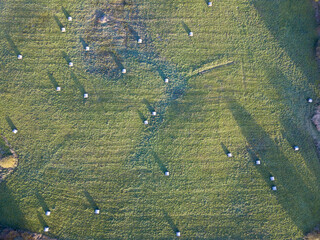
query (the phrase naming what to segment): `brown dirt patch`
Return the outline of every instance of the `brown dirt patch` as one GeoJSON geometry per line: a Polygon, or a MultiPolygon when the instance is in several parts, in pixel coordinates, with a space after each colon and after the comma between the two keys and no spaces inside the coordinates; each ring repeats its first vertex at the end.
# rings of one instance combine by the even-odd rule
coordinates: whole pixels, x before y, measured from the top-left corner
{"type": "Polygon", "coordinates": [[[1,182],[10,174],[15,170],[18,165],[18,156],[11,145],[8,140],[5,136],[1,135],[0,138],[0,182],[1,182]]]}
{"type": "Polygon", "coordinates": [[[84,54],[84,60],[86,63],[87,68],[89,72],[97,74],[102,74],[112,79],[116,79],[122,76],[121,72],[122,68],[125,68],[124,61],[122,57],[128,45],[128,41],[136,38],[132,32],[132,29],[136,29],[136,26],[132,27],[135,23],[129,22],[129,15],[133,15],[133,6],[130,2],[122,0],[118,0],[111,3],[106,3],[104,7],[95,10],[88,18],[87,24],[85,28],[84,37],[84,42],[94,47],[94,51],[89,51],[84,54]]]}
{"type": "Polygon", "coordinates": [[[56,239],[50,238],[41,234],[33,233],[21,230],[16,230],[9,228],[1,228],[0,226],[0,240],[58,240],[56,239]]]}

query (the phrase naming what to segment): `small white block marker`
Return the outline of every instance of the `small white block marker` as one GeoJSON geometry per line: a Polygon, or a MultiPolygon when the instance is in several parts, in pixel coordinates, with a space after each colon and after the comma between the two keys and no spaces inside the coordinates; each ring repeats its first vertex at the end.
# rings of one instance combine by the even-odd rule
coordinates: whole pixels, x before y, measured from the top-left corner
{"type": "Polygon", "coordinates": [[[20,61],[23,57],[20,53],[17,57],[20,61]]]}
{"type": "Polygon", "coordinates": [[[56,91],[61,91],[61,87],[57,86],[56,89],[56,91]]]}
{"type": "Polygon", "coordinates": [[[261,164],[260,160],[256,160],[256,163],[255,161],[256,165],[260,165],[261,164]]]}
{"type": "Polygon", "coordinates": [[[190,37],[193,36],[193,32],[189,32],[189,34],[188,34],[190,37]]]}
{"type": "Polygon", "coordinates": [[[72,21],[72,17],[70,15],[68,18],[68,21],[72,21]]]}
{"type": "Polygon", "coordinates": [[[66,31],[65,27],[62,27],[61,30],[61,32],[66,32],[66,31]]]}
{"type": "Polygon", "coordinates": [[[99,209],[95,209],[94,212],[96,214],[100,214],[100,210],[99,209]]]}
{"type": "Polygon", "coordinates": [[[180,237],[181,235],[180,231],[177,231],[176,234],[177,237],[180,237]]]}
{"type": "Polygon", "coordinates": [[[228,152],[227,155],[228,157],[232,157],[233,156],[232,153],[228,152]]]}
{"type": "Polygon", "coordinates": [[[87,45],[85,48],[85,51],[89,51],[90,49],[89,45],[88,47],[87,45]]]}
{"type": "Polygon", "coordinates": [[[274,181],[275,180],[274,176],[270,176],[270,181],[274,181]]]}
{"type": "Polygon", "coordinates": [[[45,212],[46,217],[47,216],[50,216],[51,212],[51,210],[50,212],[49,210],[45,212]]]}
{"type": "Polygon", "coordinates": [[[73,67],[73,62],[69,62],[68,66],[69,64],[69,67],[73,67]]]}
{"type": "Polygon", "coordinates": [[[165,176],[169,176],[170,175],[169,171],[165,171],[165,174],[164,172],[165,176]]]}
{"type": "Polygon", "coordinates": [[[212,7],[212,2],[210,0],[208,3],[209,8],[210,7],[212,7]]]}
{"type": "Polygon", "coordinates": [[[277,187],[276,186],[272,186],[272,190],[275,191],[277,190],[277,187]]]}
{"type": "Polygon", "coordinates": [[[136,41],[140,44],[142,43],[142,39],[140,38],[136,41]]]}
{"type": "Polygon", "coordinates": [[[12,132],[16,134],[18,131],[17,129],[13,129],[12,132]]]}
{"type": "Polygon", "coordinates": [[[84,93],[83,97],[86,99],[88,98],[88,93],[84,93]]]}
{"type": "Polygon", "coordinates": [[[154,110],[152,113],[152,116],[156,116],[157,114],[154,110]]]}
{"type": "Polygon", "coordinates": [[[165,78],[165,83],[168,83],[169,81],[169,79],[167,78],[165,78]]]}
{"type": "Polygon", "coordinates": [[[148,121],[146,119],[144,122],[145,125],[148,125],[148,121]]]}
{"type": "Polygon", "coordinates": [[[125,74],[126,73],[126,69],[122,69],[122,73],[125,74]]]}
{"type": "Polygon", "coordinates": [[[308,98],[307,100],[310,104],[311,102],[312,104],[313,100],[312,98],[308,98]]]}
{"type": "Polygon", "coordinates": [[[44,227],[44,232],[49,232],[49,227],[44,227]]]}
{"type": "Polygon", "coordinates": [[[294,151],[299,151],[299,147],[298,146],[294,146],[294,151]]]}

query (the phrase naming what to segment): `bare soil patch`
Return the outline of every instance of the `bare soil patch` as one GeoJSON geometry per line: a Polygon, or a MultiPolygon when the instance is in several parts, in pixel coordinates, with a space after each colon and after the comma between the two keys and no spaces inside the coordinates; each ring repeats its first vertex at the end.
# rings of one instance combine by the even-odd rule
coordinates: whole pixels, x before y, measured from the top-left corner
{"type": "Polygon", "coordinates": [[[4,180],[9,174],[13,172],[18,165],[18,156],[13,149],[13,148],[6,137],[2,135],[0,137],[0,182],[4,180]]]}
{"type": "Polygon", "coordinates": [[[0,226],[0,240],[58,240],[56,239],[50,238],[41,234],[33,233],[21,230],[16,230],[9,228],[1,228],[0,226]]]}

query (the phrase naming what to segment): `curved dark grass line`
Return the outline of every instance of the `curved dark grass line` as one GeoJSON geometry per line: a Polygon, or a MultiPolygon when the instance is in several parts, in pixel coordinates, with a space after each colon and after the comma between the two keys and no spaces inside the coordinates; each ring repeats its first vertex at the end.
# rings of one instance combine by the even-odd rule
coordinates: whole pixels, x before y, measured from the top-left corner
{"type": "MultiPolygon", "coordinates": [[[[148,126],[147,124],[145,134],[144,136],[136,147],[137,150],[131,155],[127,161],[129,164],[134,166],[138,164],[143,165],[143,157],[153,153],[151,140],[157,133],[163,125],[165,119],[164,118],[168,108],[174,101],[182,97],[186,91],[188,87],[188,81],[191,77],[183,76],[187,74],[180,73],[177,67],[171,63],[163,60],[160,57],[156,52],[151,44],[151,39],[146,38],[145,41],[149,46],[147,46],[148,51],[141,51],[137,50],[125,51],[120,54],[125,55],[126,58],[135,58],[144,63],[151,65],[155,72],[159,72],[162,79],[165,78],[170,78],[169,82],[166,87],[165,91],[165,95],[164,99],[159,101],[152,104],[152,109],[157,109],[158,116],[152,119],[152,121],[148,126]]],[[[150,112],[151,105],[144,103],[150,112]]]]}

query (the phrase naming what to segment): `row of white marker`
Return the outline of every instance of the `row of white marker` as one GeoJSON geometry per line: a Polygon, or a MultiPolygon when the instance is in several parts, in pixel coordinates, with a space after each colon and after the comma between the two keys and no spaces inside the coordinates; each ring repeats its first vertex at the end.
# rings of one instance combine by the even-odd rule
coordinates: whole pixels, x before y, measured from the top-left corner
{"type": "MultiPolygon", "coordinates": [[[[48,209],[45,213],[46,216],[50,216],[51,215],[51,211],[49,210],[48,209]]],[[[100,210],[99,209],[95,209],[94,212],[94,213],[98,215],[99,213],[100,215],[100,210]]],[[[44,232],[49,232],[49,227],[47,226],[44,227],[44,232]]]]}
{"type": "MultiPolygon", "coordinates": [[[[261,165],[261,162],[258,158],[255,162],[256,165],[261,165]]],[[[294,151],[299,151],[299,147],[297,146],[295,146],[293,147],[294,151]]],[[[275,185],[270,188],[274,191],[278,190],[277,189],[277,188],[275,185]]],[[[274,176],[270,176],[270,181],[275,181],[275,177],[274,176]]],[[[233,156],[232,153],[228,152],[227,155],[228,157],[232,157],[233,156]]]]}
{"type": "MultiPolygon", "coordinates": [[[[44,232],[49,232],[49,227],[47,226],[44,227],[44,232]]],[[[180,237],[181,235],[180,231],[177,231],[175,232],[177,237],[180,237]]],[[[45,215],[48,216],[50,216],[51,212],[49,209],[48,211],[46,211],[45,215]]],[[[100,214],[100,210],[99,209],[95,209],[94,212],[96,214],[100,214]]]]}

